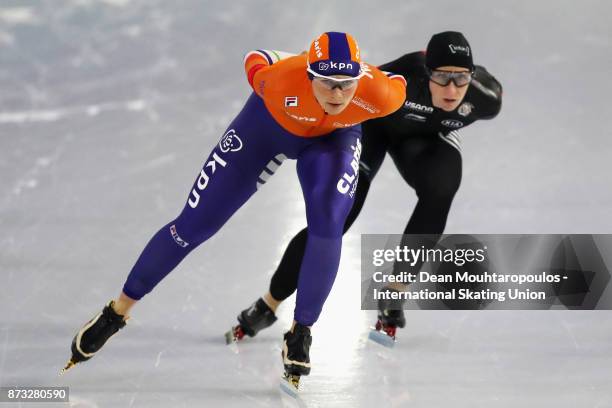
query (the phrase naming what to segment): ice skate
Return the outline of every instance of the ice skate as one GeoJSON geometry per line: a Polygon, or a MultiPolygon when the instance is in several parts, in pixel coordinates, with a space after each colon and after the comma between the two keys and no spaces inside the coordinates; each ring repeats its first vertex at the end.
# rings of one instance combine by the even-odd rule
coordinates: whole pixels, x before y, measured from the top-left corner
{"type": "Polygon", "coordinates": [[[403,302],[396,300],[385,300],[381,299],[378,303],[379,312],[378,313],[378,318],[374,328],[370,331],[369,336],[370,339],[386,347],[393,348],[395,343],[397,327],[403,328],[406,322],[403,309],[402,308],[403,302]]]}
{"type": "Polygon", "coordinates": [[[311,367],[309,355],[309,351],[312,341],[309,328],[298,323],[296,323],[292,331],[286,332],[284,336],[283,348],[281,353],[285,370],[281,383],[281,388],[290,395],[296,396],[299,388],[299,384],[301,376],[309,375],[311,367]]]}
{"type": "Polygon", "coordinates": [[[102,312],[97,315],[82,327],[73,339],[71,347],[72,355],[69,361],[60,373],[60,375],[72,368],[78,363],[88,360],[95,355],[110,338],[126,325],[126,321],[123,316],[116,313],[113,308],[114,301],[110,301],[104,308],[102,312]]]}
{"type": "Polygon", "coordinates": [[[231,328],[231,330],[225,333],[226,344],[230,344],[241,340],[246,335],[253,337],[261,330],[271,326],[277,319],[274,313],[269,306],[265,303],[263,299],[259,298],[256,302],[252,304],[249,308],[242,311],[237,317],[239,324],[231,328]]]}

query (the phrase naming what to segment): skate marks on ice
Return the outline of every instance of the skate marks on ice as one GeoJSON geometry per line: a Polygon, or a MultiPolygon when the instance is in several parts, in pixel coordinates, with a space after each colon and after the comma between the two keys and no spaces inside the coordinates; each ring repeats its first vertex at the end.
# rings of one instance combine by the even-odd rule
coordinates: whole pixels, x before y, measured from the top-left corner
{"type": "Polygon", "coordinates": [[[235,356],[233,362],[235,370],[243,375],[261,375],[262,368],[269,374],[274,373],[275,378],[279,379],[277,385],[283,407],[307,407],[306,403],[302,398],[299,386],[300,376],[293,376],[293,379],[287,378],[284,374],[280,374],[275,367],[263,367],[255,365],[253,359],[260,359],[262,354],[276,356],[281,354],[281,349],[275,338],[271,338],[261,337],[256,339],[250,337],[237,339],[233,337],[234,329],[234,328],[225,334],[225,339],[227,347],[235,356]]]}
{"type": "Polygon", "coordinates": [[[94,402],[94,401],[80,397],[70,394],[70,401],[68,406],[71,408],[99,408],[99,405],[94,402]]]}
{"type": "Polygon", "coordinates": [[[236,373],[235,379],[237,383],[249,383],[254,378],[258,378],[261,385],[276,395],[276,400],[280,399],[283,407],[307,407],[296,387],[288,383],[283,387],[282,362],[278,360],[281,355],[280,339],[266,332],[263,336],[249,337],[233,342],[223,347],[232,351],[232,355],[226,355],[228,369],[236,373]]]}
{"type": "Polygon", "coordinates": [[[151,108],[144,99],[130,99],[132,100],[101,102],[96,104],[69,106],[65,106],[49,109],[33,110],[11,111],[0,112],[0,124],[22,124],[32,122],[53,122],[64,119],[71,119],[71,117],[80,115],[93,117],[103,113],[117,111],[135,112],[144,111],[151,108]]]}
{"type": "MultiPolygon", "coordinates": [[[[237,356],[235,362],[238,366],[237,369],[241,372],[247,372],[251,371],[255,375],[257,370],[246,368],[250,365],[249,358],[249,354],[257,353],[253,348],[259,347],[266,342],[269,346],[265,348],[274,355],[281,354],[281,347],[271,338],[259,337],[257,339],[247,336],[240,330],[240,326],[234,326],[229,331],[224,334],[225,343],[230,351],[237,356]],[[269,341],[273,341],[271,347],[269,341]],[[246,340],[247,344],[243,344],[246,340]],[[264,340],[263,342],[257,340],[264,340]],[[258,347],[257,343],[260,343],[258,347]]],[[[279,388],[281,401],[283,407],[307,407],[307,405],[300,395],[299,386],[300,376],[280,376],[279,388]]]]}
{"type": "Polygon", "coordinates": [[[424,347],[429,350],[434,350],[441,347],[443,348],[448,347],[449,339],[447,335],[440,333],[438,337],[424,336],[416,336],[408,330],[400,329],[400,331],[392,331],[393,335],[389,334],[390,332],[374,327],[370,327],[367,339],[371,342],[389,349],[393,349],[397,347],[411,349],[424,347]],[[396,333],[398,333],[400,338],[398,340],[396,333]]]}
{"type": "MultiPolygon", "coordinates": [[[[247,369],[251,364],[249,355],[257,353],[252,347],[257,347],[257,341],[252,338],[244,339],[243,337],[237,338],[234,335],[234,328],[224,334],[225,340],[227,347],[236,357],[235,364],[238,365],[237,369],[241,372],[252,372],[255,376],[259,370],[247,369]],[[242,344],[245,340],[248,344],[242,344]]],[[[290,376],[290,379],[284,374],[280,376],[279,388],[282,406],[287,407],[306,407],[307,405],[301,397],[299,388],[300,376],[290,376]]],[[[270,352],[274,355],[280,354],[281,350],[280,346],[274,342],[272,346],[266,347],[266,352],[270,352]]],[[[265,341],[259,343],[268,343],[265,341]]]]}
{"type": "Polygon", "coordinates": [[[280,352],[281,350],[280,346],[276,342],[280,340],[275,337],[265,336],[247,336],[239,325],[230,327],[231,329],[224,333],[224,341],[227,346],[233,353],[238,354],[241,350],[241,345],[246,342],[247,345],[253,344],[264,343],[271,344],[270,349],[280,352]]]}
{"type": "MultiPolygon", "coordinates": [[[[226,342],[226,348],[235,354],[247,353],[250,346],[250,343],[254,341],[253,339],[246,340],[247,344],[244,344],[244,340],[237,341],[233,341],[228,344],[226,342]]],[[[271,339],[265,344],[269,344],[269,349],[274,353],[280,353],[281,349],[279,345],[274,341],[277,339],[271,339]]]]}

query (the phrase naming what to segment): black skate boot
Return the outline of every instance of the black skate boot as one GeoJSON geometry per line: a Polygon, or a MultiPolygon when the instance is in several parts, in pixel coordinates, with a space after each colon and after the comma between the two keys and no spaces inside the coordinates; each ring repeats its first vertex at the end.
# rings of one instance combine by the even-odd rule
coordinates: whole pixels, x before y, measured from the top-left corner
{"type": "Polygon", "coordinates": [[[283,348],[281,353],[285,371],[282,384],[284,389],[288,392],[293,395],[297,392],[299,385],[300,377],[304,375],[309,375],[311,367],[310,362],[309,351],[312,341],[309,327],[296,323],[292,331],[289,331],[284,334],[283,348]]]}
{"type": "Polygon", "coordinates": [[[253,337],[261,330],[271,326],[277,319],[274,313],[261,297],[248,308],[242,311],[237,317],[239,324],[235,326],[225,334],[226,344],[241,340],[246,335],[253,337]]]}
{"type": "MultiPolygon", "coordinates": [[[[403,309],[403,300],[392,300],[380,299],[378,303],[378,318],[374,330],[371,331],[369,335],[370,339],[387,347],[393,347],[395,342],[396,329],[405,327],[406,322],[403,309]]],[[[391,289],[387,289],[391,291],[398,292],[397,290],[391,289]]]]}
{"type": "Polygon", "coordinates": [[[102,312],[97,315],[82,327],[73,339],[71,347],[72,355],[70,360],[61,373],[63,373],[71,368],[78,363],[89,360],[95,353],[99,351],[109,338],[126,325],[126,321],[123,316],[116,313],[112,307],[115,301],[111,301],[104,308],[102,312]]]}

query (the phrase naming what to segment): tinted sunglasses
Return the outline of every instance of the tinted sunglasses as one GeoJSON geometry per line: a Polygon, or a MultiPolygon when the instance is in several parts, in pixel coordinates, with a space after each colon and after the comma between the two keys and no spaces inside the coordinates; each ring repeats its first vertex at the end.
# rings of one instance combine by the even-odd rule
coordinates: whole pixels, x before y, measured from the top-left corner
{"type": "Polygon", "coordinates": [[[437,84],[441,86],[445,86],[449,85],[452,80],[456,87],[463,87],[469,84],[472,80],[473,72],[471,71],[464,71],[458,72],[439,70],[433,70],[429,70],[429,76],[430,80],[437,84]]]}

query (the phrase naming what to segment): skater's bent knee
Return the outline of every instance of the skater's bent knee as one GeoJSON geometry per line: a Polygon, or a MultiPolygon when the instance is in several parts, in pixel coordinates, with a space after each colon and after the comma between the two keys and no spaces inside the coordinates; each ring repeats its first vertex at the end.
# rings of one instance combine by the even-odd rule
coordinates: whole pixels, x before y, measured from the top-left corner
{"type": "Polygon", "coordinates": [[[417,188],[416,193],[420,199],[429,199],[439,201],[451,202],[459,188],[461,182],[452,180],[449,180],[445,182],[440,181],[435,183],[429,183],[419,188],[417,188]]]}

